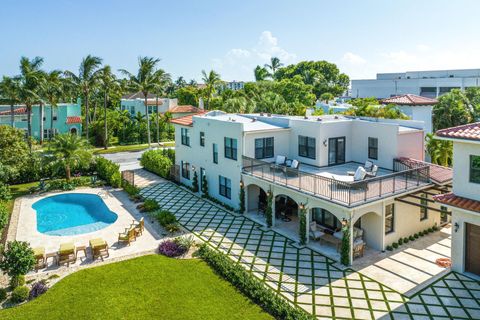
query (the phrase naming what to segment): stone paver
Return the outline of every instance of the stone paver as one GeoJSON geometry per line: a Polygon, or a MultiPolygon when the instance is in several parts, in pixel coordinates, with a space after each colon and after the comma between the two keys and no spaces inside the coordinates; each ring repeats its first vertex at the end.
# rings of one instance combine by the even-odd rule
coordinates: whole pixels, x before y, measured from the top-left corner
{"type": "Polygon", "coordinates": [[[480,283],[455,273],[448,275],[410,299],[404,295],[361,273],[351,269],[343,270],[336,266],[334,261],[307,248],[300,248],[291,240],[240,215],[228,212],[168,182],[158,184],[150,186],[141,191],[144,196],[158,201],[162,208],[173,212],[184,227],[214,248],[226,254],[233,260],[239,263],[280,295],[321,318],[348,319],[417,319],[424,315],[426,319],[439,318],[443,315],[448,318],[455,319],[480,318],[479,299],[480,283]],[[458,290],[465,298],[453,296],[454,289],[458,290]],[[437,299],[439,303],[433,304],[423,300],[437,299]]]}

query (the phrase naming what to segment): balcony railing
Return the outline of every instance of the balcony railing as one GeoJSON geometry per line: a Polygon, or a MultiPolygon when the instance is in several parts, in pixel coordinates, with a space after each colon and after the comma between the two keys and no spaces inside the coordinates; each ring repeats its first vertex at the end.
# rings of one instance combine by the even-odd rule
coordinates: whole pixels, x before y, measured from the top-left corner
{"type": "Polygon", "coordinates": [[[398,172],[366,179],[354,182],[345,182],[287,167],[247,157],[243,157],[243,173],[280,185],[296,190],[349,207],[357,206],[365,203],[408,191],[430,183],[429,172],[429,165],[411,169],[404,169],[403,165],[394,159],[394,170],[398,172]]]}

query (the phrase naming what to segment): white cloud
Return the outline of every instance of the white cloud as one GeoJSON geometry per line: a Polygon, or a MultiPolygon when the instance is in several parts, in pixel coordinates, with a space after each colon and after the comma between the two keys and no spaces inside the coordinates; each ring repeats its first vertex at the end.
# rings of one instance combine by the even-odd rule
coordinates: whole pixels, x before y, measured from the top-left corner
{"type": "Polygon", "coordinates": [[[280,46],[278,38],[273,35],[271,31],[263,31],[260,35],[256,44],[249,49],[243,48],[237,48],[231,49],[221,58],[216,58],[212,59],[212,65],[215,70],[220,73],[224,80],[253,80],[253,71],[256,65],[262,65],[270,61],[271,57],[278,57],[282,63],[287,64],[293,63],[297,58],[296,54],[289,52],[280,46]]]}
{"type": "Polygon", "coordinates": [[[360,56],[351,52],[346,52],[343,56],[342,60],[346,62],[347,63],[354,65],[361,65],[366,63],[367,61],[363,58],[360,56]]]}

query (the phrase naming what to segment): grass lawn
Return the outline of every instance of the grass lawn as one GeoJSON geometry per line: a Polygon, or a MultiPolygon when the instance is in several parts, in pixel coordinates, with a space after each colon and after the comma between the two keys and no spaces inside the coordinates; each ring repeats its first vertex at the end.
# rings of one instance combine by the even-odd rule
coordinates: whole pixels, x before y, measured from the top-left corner
{"type": "Polygon", "coordinates": [[[177,260],[158,255],[150,255],[121,262],[79,271],[68,276],[55,285],[45,294],[37,299],[15,308],[0,310],[0,319],[129,319],[274,319],[240,293],[231,285],[219,277],[202,260],[177,260]]]}
{"type": "Polygon", "coordinates": [[[6,202],[7,210],[11,213],[12,211],[15,198],[29,194],[29,190],[30,188],[38,185],[38,182],[32,182],[30,183],[21,184],[15,185],[11,185],[10,187],[12,195],[12,199],[6,202]]]}
{"type": "MultiPolygon", "coordinates": [[[[137,145],[132,145],[114,146],[110,147],[106,150],[102,148],[97,149],[92,153],[97,154],[105,154],[121,152],[134,151],[139,151],[143,150],[148,149],[148,144],[135,144],[137,145]]],[[[152,146],[154,145],[153,143],[152,146]]]]}

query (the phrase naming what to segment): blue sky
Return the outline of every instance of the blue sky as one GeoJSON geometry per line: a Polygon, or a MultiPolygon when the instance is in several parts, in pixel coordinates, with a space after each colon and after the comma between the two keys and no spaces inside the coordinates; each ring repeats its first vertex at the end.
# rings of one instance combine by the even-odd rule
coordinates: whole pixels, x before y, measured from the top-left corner
{"type": "Polygon", "coordinates": [[[284,63],[292,63],[303,60],[327,60],[335,63],[353,79],[374,77],[376,73],[425,69],[462,68],[480,68],[480,38],[477,25],[480,1],[414,0],[375,0],[350,1],[290,0],[194,1],[101,0],[63,1],[44,0],[40,1],[2,0],[0,7],[0,75],[12,75],[18,73],[18,63],[21,56],[45,58],[45,69],[65,69],[76,71],[81,60],[87,53],[99,56],[114,69],[123,68],[135,71],[138,56],[148,55],[162,58],[161,66],[174,77],[182,75],[186,78],[200,80],[202,69],[216,69],[225,80],[253,80],[253,67],[266,62],[272,55],[279,56],[284,63]]]}

